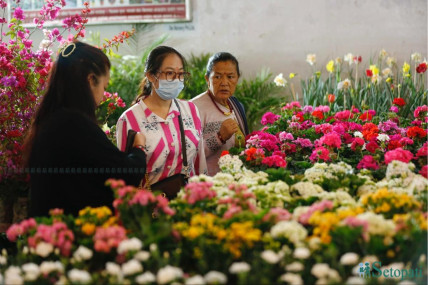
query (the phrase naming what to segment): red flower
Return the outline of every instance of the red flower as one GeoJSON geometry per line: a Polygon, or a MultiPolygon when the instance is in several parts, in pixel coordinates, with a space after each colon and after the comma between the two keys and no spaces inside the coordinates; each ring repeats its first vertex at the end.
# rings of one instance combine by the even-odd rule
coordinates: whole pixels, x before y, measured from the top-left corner
{"type": "Polygon", "coordinates": [[[7,137],[10,138],[18,137],[22,136],[22,133],[18,130],[11,130],[13,131],[8,131],[6,134],[7,137]]]}
{"type": "Polygon", "coordinates": [[[407,129],[407,136],[411,138],[417,138],[415,137],[424,138],[426,135],[426,131],[425,131],[421,128],[417,126],[415,126],[407,129]]]}
{"type": "Polygon", "coordinates": [[[298,118],[299,123],[300,122],[303,122],[304,120],[304,118],[302,114],[300,113],[298,113],[294,115],[298,118]]]}
{"type": "Polygon", "coordinates": [[[392,140],[394,141],[390,141],[388,145],[388,150],[393,150],[397,148],[401,148],[402,146],[398,140],[392,140]]]}
{"type": "Polygon", "coordinates": [[[418,73],[422,73],[426,72],[427,68],[427,63],[423,62],[420,64],[418,64],[420,65],[416,67],[417,74],[418,73]]]}
{"type": "Polygon", "coordinates": [[[372,70],[368,69],[366,71],[366,76],[368,77],[372,77],[373,75],[373,74],[372,70]]]}
{"type": "Polygon", "coordinates": [[[229,151],[225,150],[223,151],[222,152],[220,156],[221,156],[221,157],[225,155],[228,155],[229,153],[229,151]]]}
{"type": "Polygon", "coordinates": [[[401,107],[405,105],[406,105],[406,103],[404,99],[402,98],[396,98],[393,100],[393,104],[401,107]]]}
{"type": "Polygon", "coordinates": [[[422,167],[419,173],[421,175],[428,179],[428,165],[426,165],[422,167]]]}
{"type": "Polygon", "coordinates": [[[375,153],[376,150],[380,148],[378,144],[374,141],[370,141],[370,142],[366,144],[366,149],[371,153],[375,153]]]}
{"type": "Polygon", "coordinates": [[[323,113],[320,111],[314,111],[313,113],[312,111],[312,116],[313,116],[319,119],[320,120],[322,120],[324,117],[323,113]]]}
{"type": "Polygon", "coordinates": [[[369,112],[365,112],[359,116],[359,119],[363,121],[371,121],[373,117],[369,112]]]}
{"type": "Polygon", "coordinates": [[[335,100],[335,95],[333,94],[329,94],[328,97],[328,101],[329,103],[333,103],[335,100]]]}
{"type": "Polygon", "coordinates": [[[360,56],[354,56],[353,61],[356,63],[361,63],[362,59],[362,57],[360,56]]]}

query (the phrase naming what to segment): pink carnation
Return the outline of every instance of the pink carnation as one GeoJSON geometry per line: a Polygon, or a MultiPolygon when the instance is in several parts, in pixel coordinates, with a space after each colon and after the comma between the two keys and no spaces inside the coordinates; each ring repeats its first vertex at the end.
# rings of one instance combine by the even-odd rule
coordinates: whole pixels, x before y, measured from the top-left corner
{"type": "Polygon", "coordinates": [[[271,221],[275,223],[282,221],[290,220],[292,216],[286,209],[280,208],[271,208],[267,214],[262,219],[264,222],[271,221]]]}
{"type": "Polygon", "coordinates": [[[324,147],[320,146],[322,147],[318,147],[314,150],[313,151],[309,159],[312,161],[310,162],[316,162],[319,160],[326,161],[330,161],[331,159],[329,155],[330,155],[330,151],[324,147]]]}
{"type": "Polygon", "coordinates": [[[262,164],[264,164],[270,167],[280,167],[285,168],[287,165],[287,163],[281,156],[277,155],[271,155],[273,156],[266,157],[262,160],[262,164]]]}
{"type": "Polygon", "coordinates": [[[410,162],[413,157],[413,155],[410,151],[404,150],[400,147],[393,150],[389,151],[385,153],[385,164],[389,164],[391,161],[396,160],[401,161],[406,163],[410,162]]]}
{"type": "Polygon", "coordinates": [[[377,161],[372,157],[374,156],[369,155],[365,155],[359,163],[358,162],[357,169],[363,169],[361,168],[367,169],[371,169],[375,170],[379,169],[379,165],[377,161]]]}
{"type": "Polygon", "coordinates": [[[267,112],[262,116],[261,123],[263,125],[272,124],[280,118],[280,116],[272,113],[273,112],[267,112]]]}
{"type": "Polygon", "coordinates": [[[292,134],[290,133],[288,133],[283,131],[279,133],[279,138],[281,142],[288,140],[294,140],[294,138],[292,134]]]}
{"type": "Polygon", "coordinates": [[[319,143],[331,147],[340,148],[342,143],[341,140],[340,135],[334,132],[333,132],[326,134],[320,138],[319,143]]]}

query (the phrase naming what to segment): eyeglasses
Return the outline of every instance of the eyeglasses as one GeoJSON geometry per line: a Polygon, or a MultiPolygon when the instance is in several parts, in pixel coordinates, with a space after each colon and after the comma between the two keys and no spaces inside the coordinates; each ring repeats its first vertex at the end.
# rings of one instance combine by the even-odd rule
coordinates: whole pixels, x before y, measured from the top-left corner
{"type": "Polygon", "coordinates": [[[177,78],[180,80],[178,81],[184,82],[184,81],[189,79],[190,75],[190,73],[188,72],[179,72],[179,73],[172,71],[161,71],[158,73],[162,73],[165,74],[166,78],[166,80],[170,82],[175,80],[177,78]]]}

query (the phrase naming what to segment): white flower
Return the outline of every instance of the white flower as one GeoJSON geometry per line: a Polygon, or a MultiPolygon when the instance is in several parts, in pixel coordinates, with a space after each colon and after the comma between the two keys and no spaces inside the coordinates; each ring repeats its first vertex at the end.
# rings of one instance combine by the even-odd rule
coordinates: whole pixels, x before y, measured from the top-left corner
{"type": "Polygon", "coordinates": [[[76,251],[74,252],[73,257],[74,257],[76,261],[81,262],[79,261],[87,260],[91,259],[93,255],[93,251],[90,249],[84,246],[80,245],[76,251]]]}
{"type": "Polygon", "coordinates": [[[185,285],[202,285],[206,284],[204,278],[200,275],[196,275],[191,277],[187,279],[186,278],[185,285]]]}
{"type": "Polygon", "coordinates": [[[104,123],[106,124],[102,125],[102,129],[104,133],[105,132],[106,133],[111,131],[111,129],[108,125],[108,123],[104,123]]]}
{"type": "Polygon", "coordinates": [[[343,265],[353,265],[357,263],[359,258],[358,254],[351,252],[347,253],[345,253],[340,259],[340,263],[343,265]]]}
{"type": "Polygon", "coordinates": [[[316,62],[316,55],[314,54],[308,54],[306,58],[306,60],[310,65],[314,65],[316,62]]]}
{"type": "Polygon", "coordinates": [[[250,271],[251,267],[248,263],[244,262],[234,262],[229,268],[229,272],[233,274],[237,274],[250,271]]]}
{"type": "Polygon", "coordinates": [[[0,256],[0,265],[6,265],[7,263],[7,257],[3,256],[0,256]]]}
{"type": "Polygon", "coordinates": [[[420,53],[414,52],[416,53],[411,54],[411,60],[417,62],[421,61],[422,57],[420,53]]]}
{"type": "Polygon", "coordinates": [[[392,74],[392,70],[390,68],[386,68],[382,70],[382,74],[384,77],[388,77],[392,74]]]}
{"type": "Polygon", "coordinates": [[[386,50],[384,49],[382,49],[379,54],[380,59],[381,58],[385,58],[388,54],[386,50]]]}
{"type": "Polygon", "coordinates": [[[382,79],[382,77],[378,74],[373,74],[371,78],[371,82],[375,84],[379,83],[382,79]]]}
{"type": "Polygon", "coordinates": [[[156,278],[154,274],[150,272],[146,272],[136,277],[135,280],[138,284],[143,284],[154,283],[156,280],[156,278]]]}
{"type": "Polygon", "coordinates": [[[292,273],[287,273],[282,275],[281,274],[280,279],[281,281],[286,282],[291,285],[302,285],[304,284],[302,279],[300,275],[292,273]]]}
{"type": "Polygon", "coordinates": [[[143,245],[141,241],[137,238],[133,237],[134,238],[124,240],[120,242],[118,246],[117,251],[120,254],[122,254],[129,251],[137,251],[141,249],[143,245]]]}
{"type": "Polygon", "coordinates": [[[216,284],[214,283],[221,284],[225,284],[227,283],[227,279],[226,275],[220,272],[216,271],[209,271],[204,277],[205,281],[209,284],[216,284]]]}
{"type": "Polygon", "coordinates": [[[314,251],[319,249],[321,245],[321,239],[318,237],[311,237],[309,240],[308,244],[310,249],[314,251]]]}
{"type": "Polygon", "coordinates": [[[299,223],[295,221],[280,221],[272,227],[270,233],[273,238],[285,237],[286,238],[292,242],[292,243],[297,244],[301,243],[307,236],[307,230],[299,223]]]}
{"type": "Polygon", "coordinates": [[[157,283],[162,284],[170,283],[171,282],[179,278],[182,278],[183,276],[183,271],[179,268],[168,265],[167,266],[160,269],[157,273],[157,283]]]}
{"type": "Polygon", "coordinates": [[[362,138],[364,137],[362,133],[358,131],[355,131],[353,135],[355,136],[353,137],[357,137],[362,138]]]}
{"type": "Polygon", "coordinates": [[[416,285],[418,284],[414,282],[409,280],[404,280],[400,282],[399,281],[398,285],[416,285]]]}
{"type": "Polygon", "coordinates": [[[146,251],[140,251],[138,252],[134,255],[134,259],[136,259],[143,262],[148,260],[149,259],[151,255],[150,252],[146,251]]]}
{"type": "Polygon", "coordinates": [[[232,156],[228,154],[220,157],[218,162],[219,166],[220,169],[224,172],[233,174],[237,172],[241,172],[241,170],[243,163],[239,158],[239,156],[235,155],[232,156]]]}
{"type": "Polygon", "coordinates": [[[283,73],[278,74],[275,78],[274,81],[274,83],[277,85],[275,86],[280,86],[284,87],[287,83],[286,79],[283,77],[283,73]]]}
{"type": "Polygon", "coordinates": [[[44,242],[39,242],[36,247],[35,252],[38,255],[42,257],[46,257],[53,252],[54,248],[52,244],[44,242]]]}
{"type": "Polygon", "coordinates": [[[19,285],[24,283],[24,280],[21,275],[21,270],[19,267],[15,266],[11,266],[5,271],[4,276],[4,283],[7,284],[14,284],[19,285]]]}
{"type": "Polygon", "coordinates": [[[128,275],[132,275],[143,271],[143,267],[140,262],[134,259],[131,259],[131,260],[123,264],[122,265],[122,271],[123,275],[127,276],[128,275]]]}
{"type": "Polygon", "coordinates": [[[351,87],[351,82],[347,77],[346,79],[338,83],[337,89],[338,88],[340,90],[344,89],[345,90],[346,90],[351,87]]]}
{"type": "Polygon", "coordinates": [[[38,265],[34,263],[27,263],[23,265],[22,264],[22,269],[25,273],[25,278],[24,276],[25,281],[35,281],[38,277],[40,274],[40,270],[38,265]]]}
{"type": "Polygon", "coordinates": [[[294,250],[293,257],[297,259],[306,259],[310,256],[310,252],[308,248],[303,247],[299,247],[294,250]]]}
{"type": "Polygon", "coordinates": [[[366,283],[364,279],[360,277],[352,277],[348,278],[345,284],[348,285],[365,285],[366,283]]]}
{"type": "Polygon", "coordinates": [[[311,274],[320,279],[324,277],[328,276],[328,273],[330,269],[329,265],[325,263],[318,263],[313,266],[311,270],[311,274]]]}
{"type": "Polygon", "coordinates": [[[396,59],[393,57],[388,57],[386,60],[387,65],[390,67],[392,67],[395,63],[396,65],[396,59]]]}
{"type": "Polygon", "coordinates": [[[369,228],[368,226],[368,231],[371,235],[375,235],[394,236],[396,229],[394,222],[391,220],[386,220],[382,215],[378,215],[374,213],[370,212],[366,212],[356,216],[356,218],[360,219],[368,222],[369,228]]]}
{"type": "Polygon", "coordinates": [[[344,56],[344,61],[348,62],[349,65],[352,65],[354,56],[353,55],[352,53],[349,53],[344,56]]]}
{"type": "Polygon", "coordinates": [[[284,254],[278,253],[278,254],[271,250],[266,250],[261,253],[261,258],[267,262],[271,264],[275,264],[277,263],[282,259],[283,255],[284,254]]]}
{"type": "Polygon", "coordinates": [[[390,139],[390,137],[386,134],[378,134],[377,139],[378,140],[382,142],[389,141],[390,139]]]}
{"type": "Polygon", "coordinates": [[[68,277],[70,280],[71,281],[77,283],[81,283],[86,284],[91,282],[91,275],[86,271],[77,269],[73,269],[68,272],[68,277]]]}
{"type": "Polygon", "coordinates": [[[113,276],[117,276],[121,275],[121,267],[117,264],[113,262],[107,262],[106,265],[106,270],[108,274],[113,276]]]}
{"type": "Polygon", "coordinates": [[[288,265],[287,264],[285,268],[287,271],[294,272],[299,272],[304,270],[304,265],[302,263],[298,262],[294,262],[288,265]]]}
{"type": "Polygon", "coordinates": [[[56,271],[60,272],[64,272],[64,268],[62,263],[58,261],[53,262],[51,261],[43,261],[40,266],[40,270],[42,274],[46,275],[52,272],[56,271]]]}
{"type": "Polygon", "coordinates": [[[314,196],[318,196],[324,191],[322,187],[316,184],[314,184],[310,182],[299,182],[291,186],[291,191],[289,192],[297,191],[299,195],[303,198],[308,198],[314,196]]]}
{"type": "Polygon", "coordinates": [[[149,250],[152,252],[157,251],[158,248],[156,244],[152,243],[151,245],[150,243],[149,250]]]}
{"type": "Polygon", "coordinates": [[[53,42],[47,39],[43,39],[40,43],[39,45],[39,49],[42,50],[44,50],[48,48],[52,43],[53,42]]]}

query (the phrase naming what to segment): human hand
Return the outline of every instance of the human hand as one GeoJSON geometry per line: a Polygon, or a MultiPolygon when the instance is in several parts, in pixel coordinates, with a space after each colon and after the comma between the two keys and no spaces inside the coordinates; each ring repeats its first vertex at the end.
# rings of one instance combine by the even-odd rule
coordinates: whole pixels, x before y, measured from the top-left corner
{"type": "Polygon", "coordinates": [[[133,147],[135,147],[140,146],[145,147],[146,143],[146,138],[144,134],[140,132],[137,132],[134,139],[133,147]]]}
{"type": "Polygon", "coordinates": [[[222,139],[226,141],[226,140],[230,139],[231,136],[238,131],[239,128],[237,122],[234,120],[229,118],[224,121],[223,122],[220,128],[220,130],[219,132],[222,139]]]}

